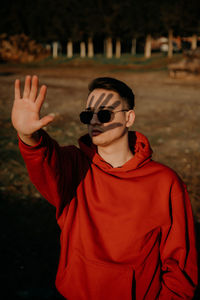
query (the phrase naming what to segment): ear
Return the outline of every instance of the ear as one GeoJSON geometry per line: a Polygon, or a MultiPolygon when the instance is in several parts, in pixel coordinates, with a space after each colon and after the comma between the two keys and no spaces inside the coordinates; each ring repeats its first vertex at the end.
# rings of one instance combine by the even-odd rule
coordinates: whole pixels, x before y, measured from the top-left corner
{"type": "Polygon", "coordinates": [[[132,126],[135,120],[135,114],[134,110],[129,110],[126,114],[126,126],[127,128],[132,126]]]}

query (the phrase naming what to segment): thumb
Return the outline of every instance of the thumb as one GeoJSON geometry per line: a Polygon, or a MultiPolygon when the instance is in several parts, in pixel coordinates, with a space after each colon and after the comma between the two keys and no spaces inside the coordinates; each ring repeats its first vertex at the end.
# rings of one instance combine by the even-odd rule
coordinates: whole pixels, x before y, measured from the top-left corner
{"type": "Polygon", "coordinates": [[[52,114],[45,116],[39,120],[39,121],[41,125],[41,127],[43,127],[47,125],[53,121],[55,116],[53,115],[55,114],[52,114]]]}

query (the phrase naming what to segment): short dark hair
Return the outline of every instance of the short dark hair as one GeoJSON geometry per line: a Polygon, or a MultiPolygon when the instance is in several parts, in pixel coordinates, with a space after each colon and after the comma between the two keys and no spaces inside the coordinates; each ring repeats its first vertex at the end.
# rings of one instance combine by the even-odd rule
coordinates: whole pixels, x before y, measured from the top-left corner
{"type": "Polygon", "coordinates": [[[90,94],[93,90],[97,89],[101,89],[110,90],[117,92],[122,99],[127,103],[128,107],[128,109],[133,109],[133,108],[135,104],[134,98],[135,98],[134,94],[130,87],[129,87],[123,82],[117,79],[109,77],[100,77],[95,79],[88,85],[89,93],[90,94]]]}

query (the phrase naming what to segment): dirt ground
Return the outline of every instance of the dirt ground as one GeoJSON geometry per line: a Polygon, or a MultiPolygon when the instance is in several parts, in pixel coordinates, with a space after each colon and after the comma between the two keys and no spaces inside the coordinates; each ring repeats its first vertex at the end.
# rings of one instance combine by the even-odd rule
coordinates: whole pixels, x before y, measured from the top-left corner
{"type": "Polygon", "coordinates": [[[130,68],[109,65],[87,66],[65,65],[42,68],[35,67],[24,68],[2,65],[0,71],[0,155],[0,183],[2,235],[2,265],[1,280],[4,290],[4,299],[11,297],[18,299],[61,299],[54,287],[54,283],[59,255],[59,231],[55,219],[55,210],[40,195],[29,181],[25,167],[18,150],[16,134],[10,123],[10,114],[13,98],[13,84],[15,79],[20,78],[23,82],[25,74],[38,75],[41,84],[46,84],[48,88],[47,98],[42,110],[42,114],[55,113],[56,117],[54,122],[46,129],[52,137],[56,139],[60,144],[77,144],[77,138],[86,132],[86,128],[79,123],[79,112],[83,109],[87,95],[87,85],[94,77],[103,76],[111,76],[124,81],[133,89],[136,98],[136,119],[133,129],[141,132],[147,136],[152,146],[154,159],[168,165],[178,173],[187,185],[193,209],[199,245],[200,221],[200,171],[199,167],[200,155],[200,78],[190,77],[183,79],[171,79],[166,71],[155,71],[137,72],[130,68]]]}

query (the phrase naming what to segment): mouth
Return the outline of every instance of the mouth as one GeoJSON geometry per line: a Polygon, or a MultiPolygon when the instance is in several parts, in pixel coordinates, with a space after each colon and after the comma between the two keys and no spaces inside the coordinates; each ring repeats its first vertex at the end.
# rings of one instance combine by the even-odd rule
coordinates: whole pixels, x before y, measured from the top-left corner
{"type": "Polygon", "coordinates": [[[101,134],[103,132],[97,129],[93,129],[92,132],[92,136],[97,136],[101,134]]]}

